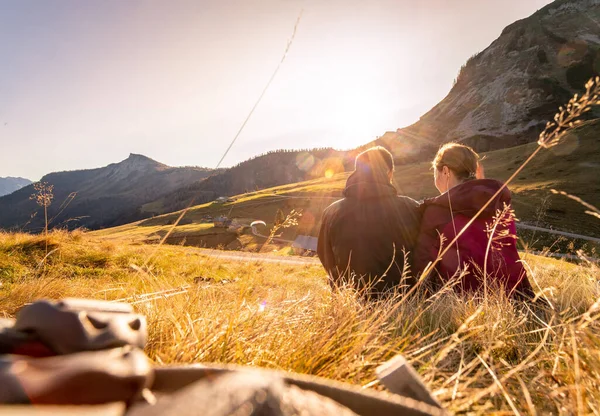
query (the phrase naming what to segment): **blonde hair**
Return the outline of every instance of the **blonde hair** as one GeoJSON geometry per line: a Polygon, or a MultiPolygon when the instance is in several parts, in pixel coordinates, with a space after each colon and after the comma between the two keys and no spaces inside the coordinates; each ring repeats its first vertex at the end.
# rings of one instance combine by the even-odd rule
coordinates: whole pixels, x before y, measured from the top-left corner
{"type": "Polygon", "coordinates": [[[439,171],[445,166],[449,168],[456,176],[460,180],[464,181],[476,178],[476,175],[480,159],[479,155],[470,147],[459,143],[448,143],[440,147],[432,163],[433,168],[439,171]]]}

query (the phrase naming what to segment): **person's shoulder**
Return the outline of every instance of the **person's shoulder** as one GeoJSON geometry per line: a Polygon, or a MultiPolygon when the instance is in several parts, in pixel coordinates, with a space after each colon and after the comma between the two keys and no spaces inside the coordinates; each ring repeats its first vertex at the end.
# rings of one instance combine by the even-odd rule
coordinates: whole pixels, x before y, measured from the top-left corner
{"type": "Polygon", "coordinates": [[[323,212],[323,216],[329,216],[333,215],[341,209],[345,200],[345,197],[334,202],[326,208],[323,212]]]}
{"type": "Polygon", "coordinates": [[[511,200],[511,192],[508,187],[501,181],[494,179],[479,179],[473,181],[473,191],[481,196],[481,197],[489,199],[496,195],[496,199],[501,202],[505,203],[510,204],[511,200]]]}
{"type": "Polygon", "coordinates": [[[508,189],[508,187],[502,181],[495,179],[486,178],[482,179],[475,179],[464,183],[473,188],[485,188],[491,190],[496,191],[501,188],[508,189]]]}
{"type": "Polygon", "coordinates": [[[439,217],[440,213],[448,210],[444,200],[440,198],[440,195],[432,197],[426,198],[418,202],[418,210],[419,214],[423,219],[435,217],[439,217]]]}
{"type": "Polygon", "coordinates": [[[397,198],[401,201],[405,203],[418,206],[419,204],[417,201],[410,197],[405,195],[397,195],[397,198]]]}
{"type": "Polygon", "coordinates": [[[410,197],[403,195],[398,195],[397,198],[400,203],[410,208],[418,209],[420,205],[417,201],[410,197]]]}
{"type": "Polygon", "coordinates": [[[436,196],[435,196],[427,198],[421,199],[423,200],[418,201],[418,205],[420,210],[423,211],[439,203],[440,197],[440,195],[436,196]]]}

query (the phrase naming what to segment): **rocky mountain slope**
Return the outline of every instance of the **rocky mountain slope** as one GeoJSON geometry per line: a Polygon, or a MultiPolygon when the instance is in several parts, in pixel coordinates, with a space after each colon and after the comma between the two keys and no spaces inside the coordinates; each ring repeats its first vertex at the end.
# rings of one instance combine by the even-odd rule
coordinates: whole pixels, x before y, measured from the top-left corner
{"type": "Polygon", "coordinates": [[[0,177],[0,197],[11,193],[19,189],[32,183],[30,180],[24,178],[18,177],[0,177]]]}
{"type": "MultiPolygon", "coordinates": [[[[141,155],[131,154],[126,160],[101,168],[85,170],[51,173],[40,180],[54,186],[54,198],[49,210],[49,218],[53,218],[51,226],[98,228],[126,223],[149,215],[141,213],[140,206],[174,190],[203,179],[214,172],[207,169],[194,167],[176,168],[167,166],[141,155]]],[[[43,215],[39,215],[40,207],[29,197],[35,192],[32,184],[0,199],[0,228],[23,228],[33,231],[43,228],[43,215]]]]}
{"type": "Polygon", "coordinates": [[[539,133],[556,112],[573,94],[584,90],[583,86],[588,79],[600,73],[600,0],[557,0],[529,17],[518,21],[505,28],[498,39],[483,51],[471,57],[461,69],[454,86],[443,100],[411,126],[386,135],[378,142],[392,148],[400,159],[418,159],[427,156],[442,143],[450,141],[462,141],[482,151],[504,148],[536,140],[539,133]]]}

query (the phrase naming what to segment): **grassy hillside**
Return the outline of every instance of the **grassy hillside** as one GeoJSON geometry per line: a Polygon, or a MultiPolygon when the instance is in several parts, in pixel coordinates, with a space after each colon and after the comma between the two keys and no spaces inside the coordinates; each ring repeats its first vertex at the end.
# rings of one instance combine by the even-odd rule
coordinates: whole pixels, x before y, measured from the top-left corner
{"type": "Polygon", "coordinates": [[[330,175],[349,169],[349,165],[353,163],[349,155],[353,152],[345,152],[327,148],[302,151],[288,150],[278,150],[252,158],[222,172],[215,174],[203,181],[194,183],[163,196],[157,200],[146,204],[142,208],[144,212],[159,214],[167,213],[187,207],[194,202],[198,204],[212,201],[219,197],[251,192],[257,189],[269,188],[283,184],[294,183],[324,176],[328,171],[330,175]]]}
{"type": "MultiPolygon", "coordinates": [[[[600,223],[585,213],[585,208],[577,202],[560,195],[551,194],[550,189],[562,190],[577,196],[596,206],[600,206],[600,178],[598,174],[600,149],[600,119],[583,125],[568,135],[560,145],[543,151],[529,164],[510,186],[513,193],[513,204],[518,218],[524,223],[592,236],[600,237],[600,223]]],[[[222,204],[210,203],[195,206],[189,210],[184,219],[184,225],[176,228],[176,235],[192,238],[199,238],[199,245],[211,245],[211,239],[200,236],[217,232],[208,226],[197,224],[204,215],[228,215],[233,218],[239,218],[241,223],[249,224],[253,220],[264,220],[270,227],[279,209],[286,214],[293,209],[304,211],[299,226],[282,232],[284,237],[292,239],[299,234],[317,235],[322,211],[331,203],[341,197],[348,172],[329,177],[238,195],[235,202],[222,204]]],[[[397,166],[394,181],[400,192],[416,199],[420,199],[437,195],[429,162],[397,166]]],[[[483,162],[487,177],[506,180],[535,148],[536,144],[531,144],[485,153],[483,162]]],[[[144,241],[166,234],[167,225],[174,222],[180,213],[173,213],[112,229],[101,230],[97,235],[122,238],[129,237],[144,241]]],[[[550,244],[555,238],[543,238],[536,248],[550,244]]],[[[528,234],[527,243],[534,242],[528,234]]]]}
{"type": "Polygon", "coordinates": [[[145,245],[103,240],[86,233],[53,232],[48,239],[49,256],[45,253],[46,240],[41,236],[0,233],[0,312],[11,317],[22,304],[41,298],[80,297],[129,301],[149,319],[149,341],[145,351],[157,364],[211,362],[244,364],[317,375],[379,389],[374,372],[375,367],[398,353],[404,354],[417,369],[436,397],[452,412],[509,414],[517,411],[523,414],[589,414],[600,407],[597,375],[600,370],[600,329],[598,269],[591,266],[579,266],[535,256],[524,256],[538,292],[544,293],[551,305],[550,309],[533,312],[512,305],[505,299],[491,296],[480,302],[460,299],[450,290],[426,301],[421,295],[372,305],[361,304],[348,290],[332,296],[322,269],[315,265],[295,266],[260,263],[237,263],[207,256],[195,248],[145,245]],[[146,268],[139,268],[150,259],[146,268]]]}

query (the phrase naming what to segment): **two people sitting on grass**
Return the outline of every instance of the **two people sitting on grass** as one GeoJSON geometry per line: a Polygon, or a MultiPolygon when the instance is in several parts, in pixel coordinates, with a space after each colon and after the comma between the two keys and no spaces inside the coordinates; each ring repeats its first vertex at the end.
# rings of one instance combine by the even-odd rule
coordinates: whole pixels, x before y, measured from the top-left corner
{"type": "Polygon", "coordinates": [[[332,287],[349,285],[368,298],[376,298],[387,292],[400,289],[405,292],[415,286],[419,278],[425,273],[422,283],[431,293],[451,285],[456,292],[479,293],[485,291],[504,291],[509,298],[528,299],[533,298],[533,292],[517,250],[515,222],[511,204],[510,191],[499,181],[484,178],[479,155],[469,147],[454,142],[441,147],[433,162],[434,182],[441,195],[418,202],[405,196],[399,196],[392,182],[394,167],[392,154],[382,147],[370,148],[356,157],[355,170],[348,179],[342,200],[336,202],[324,211],[318,244],[318,255],[329,276],[332,287]]]}

